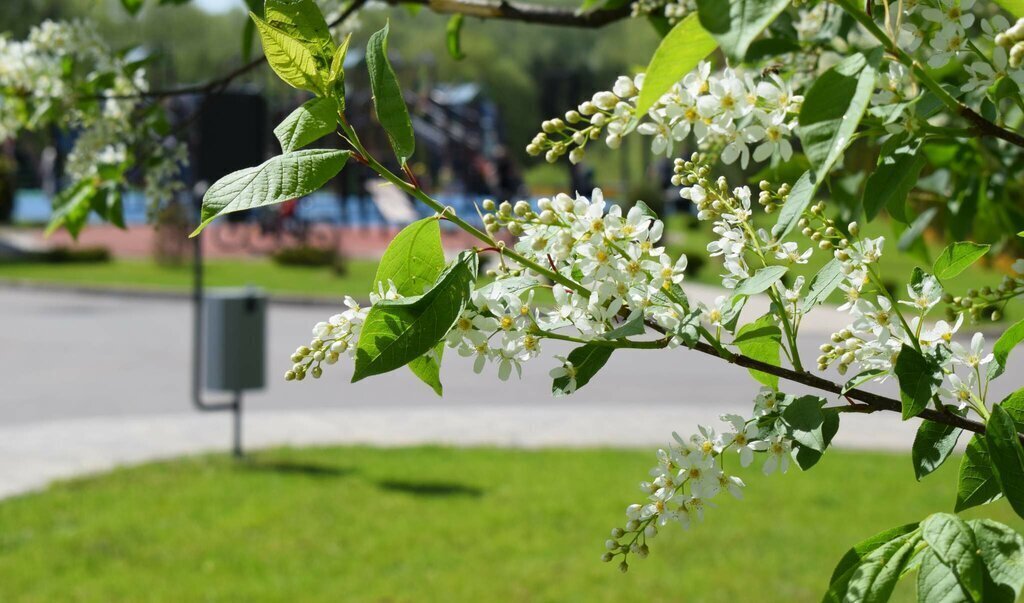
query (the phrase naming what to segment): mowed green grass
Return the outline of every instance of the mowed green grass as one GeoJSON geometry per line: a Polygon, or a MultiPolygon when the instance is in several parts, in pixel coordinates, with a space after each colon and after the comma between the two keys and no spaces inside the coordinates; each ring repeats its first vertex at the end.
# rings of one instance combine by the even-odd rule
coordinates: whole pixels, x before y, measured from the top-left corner
{"type": "MultiPolygon", "coordinates": [[[[363,298],[368,296],[378,263],[372,260],[354,259],[346,261],[346,272],[339,276],[332,267],[311,267],[281,266],[268,259],[240,260],[218,260],[208,260],[204,266],[206,286],[215,287],[234,287],[250,285],[261,287],[271,292],[316,297],[336,297],[347,294],[363,298]]],[[[191,263],[178,266],[164,266],[147,259],[117,259],[107,263],[81,264],[0,263],[0,279],[74,285],[86,287],[103,287],[179,291],[191,289],[193,276],[191,263]]]]}
{"type": "MultiPolygon", "coordinates": [[[[0,601],[340,601],[344,602],[577,601],[794,602],[819,600],[835,562],[850,545],[881,530],[951,509],[957,460],[917,485],[907,455],[833,451],[811,472],[763,477],[755,468],[742,473],[748,485],[744,501],[722,499],[701,524],[688,531],[669,525],[653,543],[650,558],[635,561],[627,575],[598,560],[610,527],[618,525],[653,460],[653,450],[550,450],[460,449],[429,447],[397,449],[352,448],[282,449],[258,453],[242,463],[217,455],[159,463],[60,484],[44,492],[0,502],[0,601]]],[[[986,515],[1024,529],[1004,502],[967,515],[986,515]]],[[[913,589],[902,585],[896,600],[909,601],[913,589]]]]}

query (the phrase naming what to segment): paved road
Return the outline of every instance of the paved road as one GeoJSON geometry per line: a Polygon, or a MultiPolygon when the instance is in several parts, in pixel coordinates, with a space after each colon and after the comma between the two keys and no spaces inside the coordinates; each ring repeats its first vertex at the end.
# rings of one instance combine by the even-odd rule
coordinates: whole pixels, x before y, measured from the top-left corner
{"type": "MultiPolygon", "coordinates": [[[[523,378],[502,385],[491,371],[475,376],[468,361],[453,354],[446,357],[442,376],[447,394],[441,400],[404,370],[350,385],[351,367],[341,363],[327,369],[323,379],[286,384],[279,376],[289,367],[288,352],[307,340],[310,326],[332,312],[331,308],[272,304],[269,314],[269,388],[246,397],[247,440],[252,444],[355,442],[387,444],[430,442],[538,445],[646,445],[666,443],[672,430],[687,431],[726,412],[748,413],[756,385],[742,369],[692,351],[618,351],[591,384],[572,397],[553,399],[550,394],[550,355],[566,353],[569,348],[552,344],[543,357],[525,366],[523,378]]],[[[195,414],[189,403],[190,306],[183,300],[128,299],[99,295],[0,289],[0,495],[39,486],[52,478],[105,468],[113,464],[218,448],[228,437],[227,417],[195,414]]],[[[839,445],[893,449],[907,447],[916,425],[890,414],[844,418],[839,445]]],[[[808,323],[801,346],[809,359],[840,318],[825,311],[816,322],[808,323]]],[[[1024,355],[1017,355],[1007,374],[1020,374],[1024,355]]],[[[995,383],[995,395],[1006,394],[1011,382],[995,383]]]]}

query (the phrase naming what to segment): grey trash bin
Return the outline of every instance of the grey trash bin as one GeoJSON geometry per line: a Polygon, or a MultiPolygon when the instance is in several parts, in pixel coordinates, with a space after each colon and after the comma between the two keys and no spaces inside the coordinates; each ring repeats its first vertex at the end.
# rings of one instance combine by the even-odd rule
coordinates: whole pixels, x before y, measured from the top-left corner
{"type": "Polygon", "coordinates": [[[265,359],[266,295],[262,290],[253,288],[209,290],[204,298],[204,331],[205,385],[208,390],[237,392],[263,388],[265,384],[265,359]]]}

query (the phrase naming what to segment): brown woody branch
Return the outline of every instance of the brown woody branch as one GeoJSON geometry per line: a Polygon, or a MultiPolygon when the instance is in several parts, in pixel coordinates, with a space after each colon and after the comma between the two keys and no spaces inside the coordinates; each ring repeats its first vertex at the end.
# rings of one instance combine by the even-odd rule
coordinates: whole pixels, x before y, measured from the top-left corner
{"type": "MultiPolygon", "coordinates": [[[[217,94],[224,91],[234,80],[259,67],[266,62],[266,57],[262,55],[225,74],[201,84],[170,89],[144,91],[123,95],[105,95],[100,98],[104,99],[137,98],[162,98],[186,95],[208,95],[217,94]]],[[[349,6],[335,19],[327,25],[332,28],[340,24],[365,5],[368,0],[352,0],[349,6]]]]}
{"type": "MultiPolygon", "coordinates": [[[[692,349],[749,369],[753,369],[820,390],[843,396],[850,400],[858,400],[864,404],[856,406],[860,412],[888,411],[902,413],[902,404],[899,400],[858,389],[851,389],[844,391],[844,386],[808,372],[803,372],[767,363],[739,354],[733,354],[728,357],[724,356],[710,344],[698,340],[692,349]]],[[[983,435],[987,429],[983,423],[948,412],[944,412],[930,408],[925,408],[916,417],[983,435]]],[[[665,335],[667,331],[652,321],[645,321],[648,327],[665,335]]],[[[1020,441],[1024,445],[1024,434],[1018,434],[1020,441]]]]}
{"type": "Polygon", "coordinates": [[[631,13],[631,7],[629,3],[613,9],[599,9],[585,12],[575,9],[520,2],[509,0],[385,0],[389,5],[408,4],[419,4],[438,14],[456,14],[483,19],[497,19],[566,27],[599,28],[628,17],[631,13]]]}
{"type": "Polygon", "coordinates": [[[979,134],[985,136],[990,136],[1001,139],[1024,149],[1024,137],[1017,133],[1004,128],[988,120],[966,105],[961,104],[959,108],[959,114],[966,119],[979,134]]]}
{"type": "MultiPolygon", "coordinates": [[[[389,5],[408,4],[422,5],[439,14],[457,14],[484,19],[499,19],[566,27],[598,28],[629,17],[631,12],[629,4],[613,9],[604,9],[582,12],[572,9],[503,0],[385,0],[389,5]]],[[[123,95],[104,95],[101,99],[140,98],[162,98],[185,95],[208,95],[220,93],[236,79],[261,66],[267,60],[263,55],[219,77],[197,85],[168,89],[144,91],[123,95]]],[[[330,23],[330,28],[340,24],[365,5],[368,0],[353,0],[341,15],[330,23]]]]}
{"type": "MultiPolygon", "coordinates": [[[[844,392],[842,385],[807,372],[801,372],[767,363],[745,356],[737,354],[730,359],[722,357],[715,348],[703,342],[699,342],[694,346],[695,350],[711,355],[741,366],[777,376],[784,379],[859,401],[870,407],[871,411],[889,411],[902,413],[902,404],[899,400],[858,389],[851,389],[844,392]]],[[[984,434],[986,429],[983,423],[953,414],[927,408],[916,416],[927,420],[964,429],[975,433],[984,434]]],[[[1020,438],[1024,444],[1024,434],[1020,438]]]]}

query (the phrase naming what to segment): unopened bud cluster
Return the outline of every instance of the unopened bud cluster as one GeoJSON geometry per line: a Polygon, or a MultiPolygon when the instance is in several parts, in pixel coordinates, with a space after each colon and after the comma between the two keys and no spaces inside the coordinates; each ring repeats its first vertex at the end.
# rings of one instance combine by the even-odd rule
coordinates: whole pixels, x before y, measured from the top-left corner
{"type": "Polygon", "coordinates": [[[985,286],[979,289],[970,289],[960,296],[955,296],[946,292],[942,300],[946,307],[945,311],[947,320],[952,321],[959,315],[967,314],[972,320],[977,321],[983,319],[998,321],[1003,318],[1002,309],[1009,300],[1024,294],[1024,260],[1017,260],[1012,266],[1013,274],[1005,275],[997,287],[985,286]]]}
{"type": "Polygon", "coordinates": [[[369,309],[363,308],[351,297],[345,297],[345,303],[348,308],[345,312],[331,316],[327,321],[317,323],[312,330],[314,336],[308,345],[298,347],[291,357],[294,366],[285,373],[285,381],[302,381],[308,374],[314,378],[320,378],[323,371],[322,365],[326,364],[331,365],[335,364],[343,354],[353,357],[361,328],[369,309]]]}
{"type": "Polygon", "coordinates": [[[571,162],[575,164],[582,160],[587,144],[604,136],[606,144],[611,148],[618,148],[624,134],[633,127],[633,117],[635,113],[635,102],[644,78],[641,74],[634,79],[624,76],[619,77],[611,91],[602,91],[593,95],[591,99],[580,104],[577,109],[568,111],[563,118],[544,120],[540,131],[526,148],[528,153],[535,156],[543,154],[546,161],[552,164],[567,153],[571,162]]]}
{"type": "Polygon", "coordinates": [[[653,15],[651,16],[664,16],[669,23],[673,25],[688,15],[697,11],[696,0],[638,0],[632,3],[631,9],[631,16],[634,17],[653,15]]]}
{"type": "Polygon", "coordinates": [[[995,44],[1006,49],[1008,53],[1008,60],[1010,67],[1017,68],[1021,66],[1024,61],[1024,18],[1021,18],[1004,32],[1000,33],[995,36],[995,44]]]}

